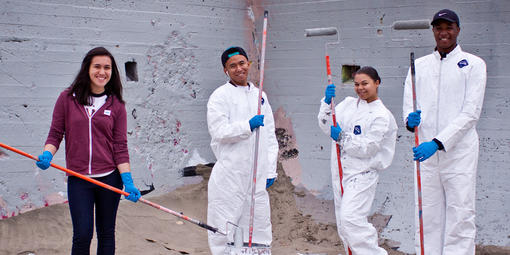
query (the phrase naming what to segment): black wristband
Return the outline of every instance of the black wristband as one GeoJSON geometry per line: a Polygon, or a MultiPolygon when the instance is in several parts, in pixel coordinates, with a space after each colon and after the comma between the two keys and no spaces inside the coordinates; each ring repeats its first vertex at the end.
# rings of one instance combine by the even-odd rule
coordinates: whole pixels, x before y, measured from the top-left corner
{"type": "Polygon", "coordinates": [[[433,141],[437,144],[438,148],[438,150],[444,150],[444,146],[438,139],[434,138],[433,137],[433,141]]]}
{"type": "Polygon", "coordinates": [[[414,128],[412,128],[409,126],[407,120],[406,122],[406,129],[409,131],[414,133],[414,128]]]}

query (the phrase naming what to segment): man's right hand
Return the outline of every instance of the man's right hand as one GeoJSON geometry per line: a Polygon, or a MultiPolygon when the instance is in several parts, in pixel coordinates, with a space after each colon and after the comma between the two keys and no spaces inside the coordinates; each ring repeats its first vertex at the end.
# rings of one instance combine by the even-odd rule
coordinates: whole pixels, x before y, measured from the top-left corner
{"type": "Polygon", "coordinates": [[[264,115],[256,115],[250,119],[249,122],[250,127],[251,131],[252,131],[257,128],[261,126],[264,126],[263,119],[264,121],[264,115]]]}
{"type": "Polygon", "coordinates": [[[421,110],[416,110],[418,111],[409,113],[408,117],[407,118],[407,126],[411,128],[413,128],[419,125],[421,121],[421,110]]]}

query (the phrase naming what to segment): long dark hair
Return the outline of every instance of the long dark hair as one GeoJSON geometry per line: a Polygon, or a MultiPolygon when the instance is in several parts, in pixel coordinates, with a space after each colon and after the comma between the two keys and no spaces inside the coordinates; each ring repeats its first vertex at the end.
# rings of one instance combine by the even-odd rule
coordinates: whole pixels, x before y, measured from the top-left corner
{"type": "Polygon", "coordinates": [[[380,84],[381,82],[381,78],[380,78],[376,69],[370,66],[365,66],[358,70],[357,70],[355,74],[353,75],[361,74],[365,74],[369,76],[374,82],[379,81],[380,84]]]}
{"type": "Polygon", "coordinates": [[[92,59],[96,56],[107,56],[111,59],[112,65],[112,71],[111,76],[109,81],[105,87],[105,93],[108,95],[113,95],[117,97],[123,104],[124,102],[122,96],[122,85],[118,69],[115,60],[113,56],[108,50],[103,47],[97,47],[92,49],[87,53],[82,62],[80,71],[69,88],[69,95],[73,95],[73,93],[80,104],[85,105],[91,105],[90,98],[92,93],[90,87],[91,81],[89,75],[89,71],[92,59]]]}

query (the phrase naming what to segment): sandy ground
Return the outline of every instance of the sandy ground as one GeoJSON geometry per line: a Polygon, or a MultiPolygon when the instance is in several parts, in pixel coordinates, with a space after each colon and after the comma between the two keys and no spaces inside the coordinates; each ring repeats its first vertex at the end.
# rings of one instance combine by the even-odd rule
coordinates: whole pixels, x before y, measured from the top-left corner
{"type": "MultiPolygon", "coordinates": [[[[133,255],[138,254],[209,254],[207,242],[207,234],[205,230],[191,223],[183,221],[172,215],[140,203],[132,203],[123,199],[118,212],[116,234],[117,254],[133,255]]],[[[338,237],[335,224],[325,224],[314,221],[310,215],[304,215],[296,206],[296,192],[288,177],[279,169],[279,177],[277,181],[270,189],[273,229],[272,254],[343,254],[343,246],[338,237]]],[[[70,253],[72,235],[72,227],[67,203],[35,210],[8,219],[0,220],[0,255],[9,254],[26,255],[30,254],[41,255],[57,255],[70,253]]],[[[206,176],[201,183],[184,186],[168,194],[145,198],[173,210],[178,210],[192,218],[205,221],[207,205],[207,175],[211,168],[198,166],[196,170],[206,176]]],[[[477,254],[510,254],[510,249],[489,246],[477,248],[477,254]]],[[[379,240],[390,254],[405,254],[390,249],[384,240],[379,240]]],[[[95,254],[95,241],[93,241],[91,251],[95,254]]]]}

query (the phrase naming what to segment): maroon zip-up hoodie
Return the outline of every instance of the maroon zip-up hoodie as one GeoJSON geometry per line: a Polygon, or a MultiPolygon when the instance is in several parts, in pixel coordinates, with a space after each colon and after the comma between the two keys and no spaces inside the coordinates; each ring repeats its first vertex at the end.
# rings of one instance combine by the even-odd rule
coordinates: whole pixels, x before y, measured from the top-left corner
{"type": "Polygon", "coordinates": [[[125,163],[129,163],[129,157],[127,143],[127,121],[125,105],[115,96],[109,95],[104,105],[89,118],[83,105],[79,104],[73,95],[69,95],[69,89],[65,89],[60,95],[54,107],[52,122],[47,139],[45,144],[52,144],[58,149],[63,138],[65,137],[66,158],[66,167],[83,175],[99,174],[114,170],[118,164],[125,163]]]}

